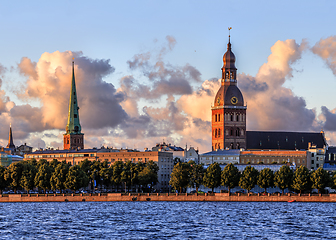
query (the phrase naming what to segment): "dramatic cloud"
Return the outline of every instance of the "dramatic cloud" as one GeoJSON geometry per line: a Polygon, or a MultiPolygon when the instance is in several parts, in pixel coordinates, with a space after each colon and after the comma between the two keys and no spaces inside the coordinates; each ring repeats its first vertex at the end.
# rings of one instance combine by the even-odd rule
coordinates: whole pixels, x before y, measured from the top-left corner
{"type": "Polygon", "coordinates": [[[316,54],[322,58],[330,69],[332,70],[334,75],[336,75],[336,36],[332,36],[325,39],[322,39],[313,46],[311,50],[312,50],[313,53],[316,54]]]}
{"type": "Polygon", "coordinates": [[[114,68],[109,64],[109,60],[95,60],[84,57],[81,53],[65,52],[56,52],[52,53],[44,53],[36,64],[33,63],[28,59],[24,57],[18,66],[21,73],[28,77],[25,92],[19,96],[24,99],[31,98],[37,98],[41,103],[41,119],[37,124],[41,124],[41,129],[48,129],[53,128],[60,129],[64,129],[66,125],[72,73],[72,58],[75,58],[75,73],[79,104],[80,108],[80,117],[83,128],[92,128],[115,127],[125,119],[127,115],[120,105],[124,97],[122,93],[117,93],[113,85],[104,81],[103,78],[113,72],[114,68]]]}
{"type": "Polygon", "coordinates": [[[247,107],[247,126],[248,130],[279,130],[306,131],[315,130],[315,112],[307,108],[305,100],[301,97],[295,96],[291,89],[282,86],[288,79],[292,77],[292,69],[291,65],[301,58],[302,52],[308,47],[304,40],[301,44],[297,44],[294,39],[293,40],[277,41],[271,48],[272,53],[268,58],[267,63],[263,64],[255,77],[244,74],[239,74],[238,83],[242,90],[247,107]]]}
{"type": "MultiPolygon", "coordinates": [[[[75,72],[81,124],[85,137],[86,147],[99,147],[103,145],[111,147],[135,148],[152,147],[156,142],[165,141],[181,146],[186,144],[198,147],[202,153],[211,149],[211,107],[214,102],[214,98],[220,86],[220,79],[202,80],[200,72],[194,67],[187,63],[183,66],[174,66],[164,60],[166,54],[173,50],[177,43],[174,37],[167,36],[164,44],[157,50],[136,54],[127,62],[130,72],[119,79],[120,86],[117,90],[113,84],[107,82],[103,79],[113,73],[114,69],[109,60],[91,59],[80,52],[62,52],[44,53],[36,63],[24,57],[18,65],[19,72],[27,81],[14,92],[26,104],[18,105],[12,102],[0,86],[0,121],[4,124],[0,129],[0,137],[6,140],[8,136],[8,126],[12,121],[14,130],[14,138],[22,139],[32,146],[62,148],[62,134],[66,125],[72,72],[71,63],[75,57],[75,72]]],[[[336,131],[336,111],[329,111],[326,107],[322,107],[322,112],[317,121],[315,111],[307,108],[304,98],[295,95],[291,90],[283,85],[292,77],[292,66],[301,58],[302,52],[308,48],[304,40],[300,45],[294,40],[276,41],[272,47],[267,62],[261,66],[255,77],[244,73],[238,74],[238,86],[243,93],[247,111],[247,130],[317,131],[323,124],[326,131],[336,131]]],[[[332,70],[336,65],[335,41],[333,37],[321,41],[314,46],[312,51],[322,57],[332,70]]],[[[7,70],[0,67],[0,76],[7,70]]],[[[332,133],[329,138],[333,138],[332,133]]]]}
{"type": "Polygon", "coordinates": [[[167,52],[167,48],[171,51],[176,43],[176,41],[173,37],[169,36],[167,38],[168,43],[168,47],[164,46],[157,55],[153,56],[153,54],[149,52],[135,55],[132,60],[128,61],[129,68],[134,71],[137,70],[141,72],[141,74],[149,80],[148,84],[142,84],[138,81],[131,80],[128,78],[123,78],[121,81],[121,85],[125,85],[129,91],[133,91],[132,95],[146,99],[155,99],[159,98],[163,95],[178,95],[191,94],[193,91],[191,84],[193,82],[201,82],[201,73],[194,67],[187,64],[182,67],[164,63],[162,59],[167,52]]]}

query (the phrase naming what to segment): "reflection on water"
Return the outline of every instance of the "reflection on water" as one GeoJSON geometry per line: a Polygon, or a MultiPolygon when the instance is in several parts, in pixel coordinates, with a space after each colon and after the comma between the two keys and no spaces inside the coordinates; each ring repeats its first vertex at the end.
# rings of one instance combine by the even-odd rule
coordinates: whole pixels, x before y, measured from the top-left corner
{"type": "Polygon", "coordinates": [[[226,239],[248,239],[252,238],[259,239],[330,239],[336,236],[335,224],[336,220],[336,203],[301,203],[251,202],[75,202],[65,202],[63,203],[0,203],[0,239],[226,239]]]}

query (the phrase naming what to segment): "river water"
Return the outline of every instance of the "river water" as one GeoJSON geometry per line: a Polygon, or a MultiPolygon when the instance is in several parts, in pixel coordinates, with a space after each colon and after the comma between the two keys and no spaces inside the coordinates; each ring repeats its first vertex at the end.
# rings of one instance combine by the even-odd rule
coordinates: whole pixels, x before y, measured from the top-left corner
{"type": "Polygon", "coordinates": [[[336,239],[336,203],[298,203],[262,202],[63,202],[59,203],[0,203],[0,239],[336,239]]]}

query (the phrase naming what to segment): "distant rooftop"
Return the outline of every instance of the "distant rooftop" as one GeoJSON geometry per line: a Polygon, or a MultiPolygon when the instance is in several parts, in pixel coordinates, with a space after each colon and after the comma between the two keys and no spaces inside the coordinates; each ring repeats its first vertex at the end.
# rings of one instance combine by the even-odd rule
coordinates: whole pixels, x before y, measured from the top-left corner
{"type": "Polygon", "coordinates": [[[250,150],[255,149],[273,149],[290,150],[303,149],[307,150],[310,142],[312,145],[316,145],[317,148],[322,148],[327,145],[324,136],[323,132],[297,132],[259,131],[247,131],[246,134],[247,145],[246,149],[250,150]]]}

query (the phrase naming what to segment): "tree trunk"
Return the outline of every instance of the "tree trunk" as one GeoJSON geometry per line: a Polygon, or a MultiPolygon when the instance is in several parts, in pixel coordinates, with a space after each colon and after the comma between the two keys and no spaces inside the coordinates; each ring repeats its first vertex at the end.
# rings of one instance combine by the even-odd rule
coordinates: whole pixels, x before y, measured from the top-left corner
{"type": "Polygon", "coordinates": [[[196,193],[198,193],[198,186],[196,186],[196,193]]]}
{"type": "Polygon", "coordinates": [[[266,195],[266,188],[263,190],[265,190],[264,192],[266,195]]]}
{"type": "Polygon", "coordinates": [[[282,189],[282,194],[284,194],[284,189],[282,189]]]}

